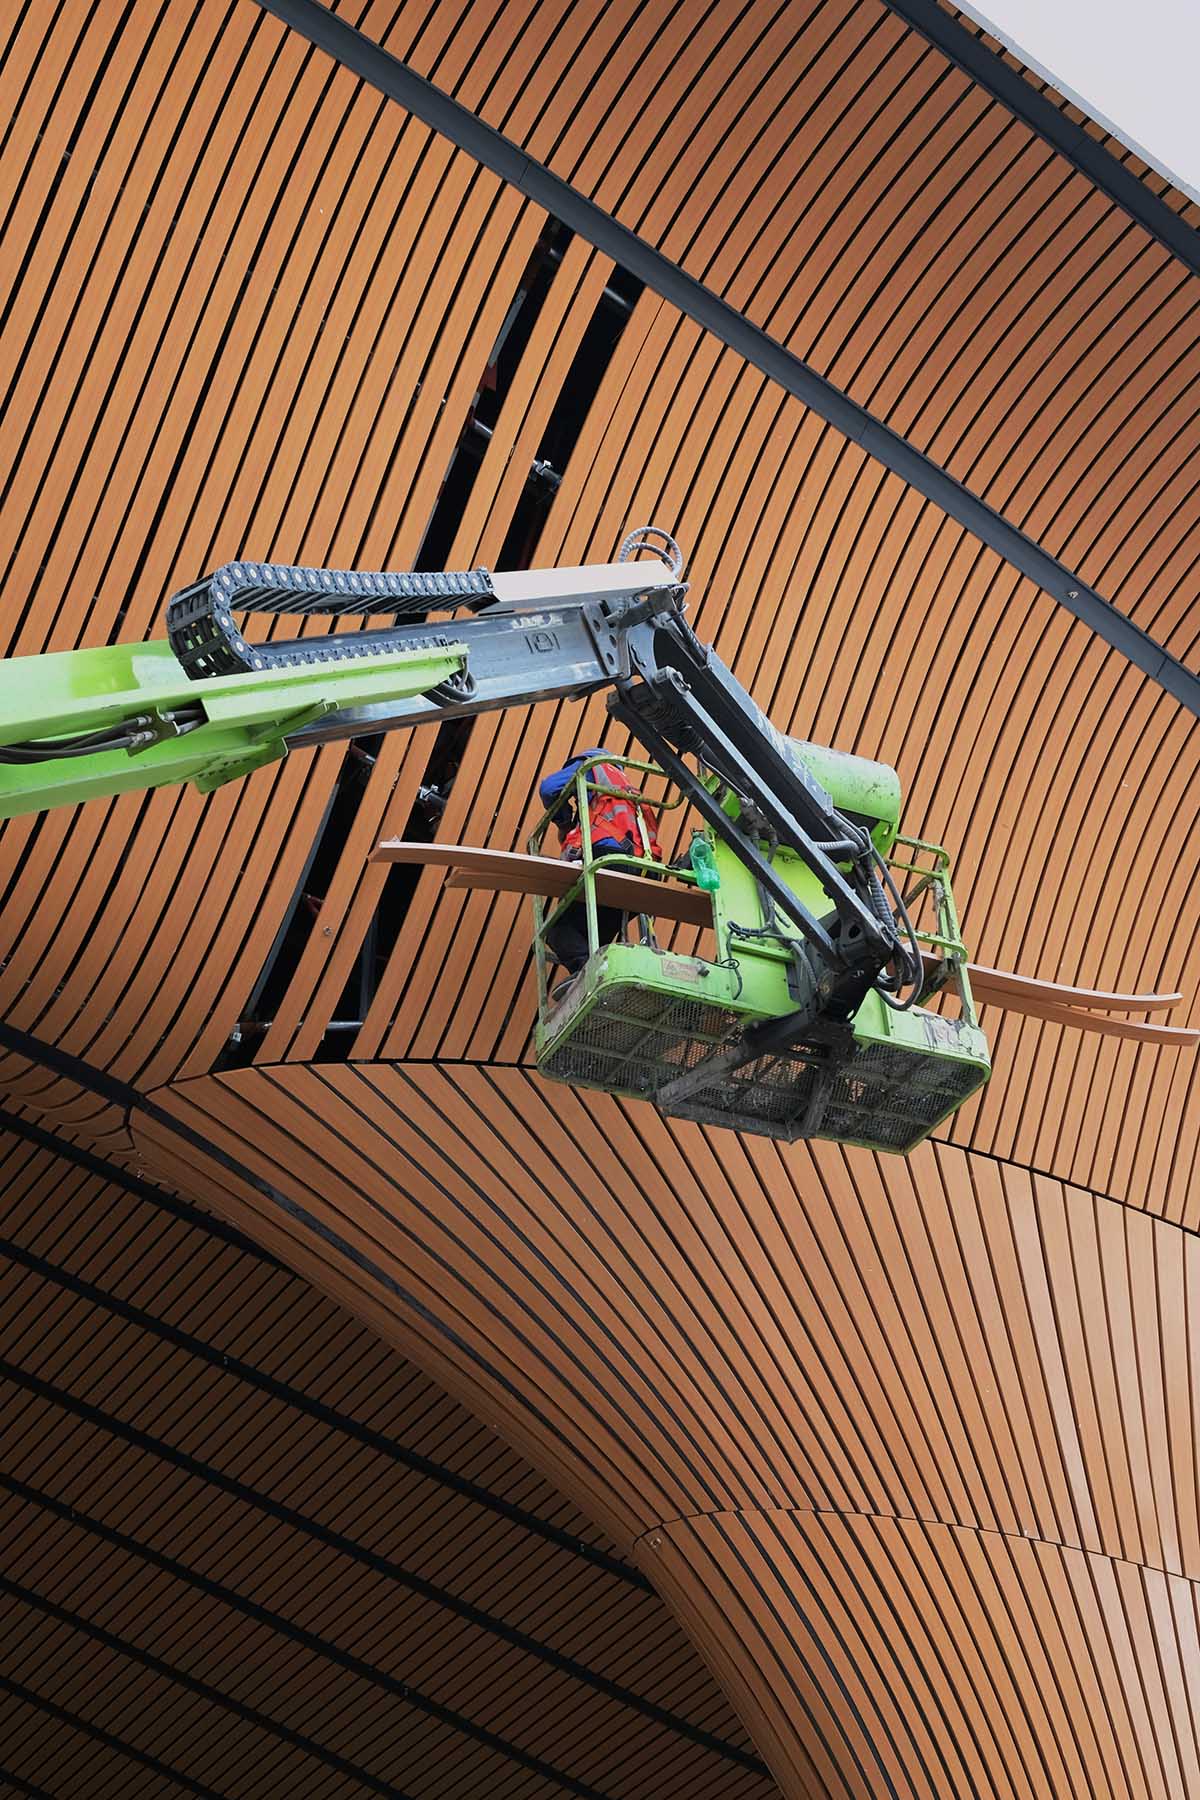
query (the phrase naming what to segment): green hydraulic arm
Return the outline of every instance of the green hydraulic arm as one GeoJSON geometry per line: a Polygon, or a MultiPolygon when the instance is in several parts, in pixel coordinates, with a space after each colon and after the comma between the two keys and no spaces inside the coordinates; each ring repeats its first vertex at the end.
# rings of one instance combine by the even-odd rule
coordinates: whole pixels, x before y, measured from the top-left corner
{"type": "Polygon", "coordinates": [[[168,640],[20,657],[0,662],[0,818],[189,780],[206,792],[300,748],[547,698],[578,697],[612,683],[620,660],[602,610],[671,585],[670,571],[660,560],[551,571],[373,574],[242,563],[226,565],[171,599],[167,611],[168,640]],[[252,644],[243,639],[233,616],[249,612],[358,620],[369,629],[282,636],[252,644]],[[464,610],[485,615],[438,626],[427,615],[464,610]]]}
{"type": "Polygon", "coordinates": [[[443,646],[392,650],[370,663],[356,661],[257,670],[190,681],[169,643],[160,641],[10,659],[0,665],[0,816],[10,816],[132,791],[191,781],[204,793],[286,754],[288,736],[347,708],[376,705],[428,694],[463,675],[467,648],[449,638],[443,646]]]}
{"type": "Polygon", "coordinates": [[[915,943],[905,949],[879,881],[879,856],[868,831],[845,814],[713,652],[698,640],[685,621],[681,555],[668,534],[647,526],[627,537],[615,563],[544,571],[374,574],[241,562],[225,566],[172,597],[167,609],[167,641],[19,658],[0,666],[0,812],[16,813],[185,780],[208,790],[299,747],[550,698],[577,698],[606,688],[614,715],[630,728],[801,932],[821,969],[819,1005],[847,1013],[878,980],[916,979],[915,943]],[[762,848],[765,840],[793,849],[818,880],[823,916],[800,903],[762,848]],[[691,770],[684,756],[698,759],[743,798],[745,820],[732,820],[691,770]],[[252,612],[302,626],[248,642],[236,621],[252,612]],[[312,635],[303,626],[320,614],[366,628],[312,635]]]}

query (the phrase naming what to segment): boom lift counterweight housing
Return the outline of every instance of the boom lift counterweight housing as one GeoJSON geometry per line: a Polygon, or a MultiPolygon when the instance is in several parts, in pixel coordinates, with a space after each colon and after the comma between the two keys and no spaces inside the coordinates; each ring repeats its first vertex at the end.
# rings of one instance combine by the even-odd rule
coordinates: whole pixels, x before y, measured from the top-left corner
{"type": "Polygon", "coordinates": [[[898,786],[891,770],[785,739],[685,620],[681,554],[667,534],[646,527],[629,535],[613,565],[507,574],[362,574],[248,563],[230,564],[175,596],[168,608],[168,642],[14,659],[0,668],[0,816],[190,778],[206,791],[292,749],[547,699],[609,691],[609,707],[701,817],[719,884],[714,896],[715,959],[667,957],[645,944],[596,944],[593,859],[580,870],[596,952],[570,1008],[549,1008],[539,919],[540,1063],[547,1075],[650,1097],[665,1111],[775,1136],[826,1135],[906,1150],[988,1077],[986,1046],[974,1016],[943,858],[910,878],[934,899],[941,982],[957,981],[961,1017],[944,1017],[913,1003],[930,997],[920,946],[886,860],[896,845],[898,786]],[[245,612],[362,617],[369,629],[249,643],[234,620],[245,612]],[[432,610],[459,613],[449,625],[430,620],[432,610]],[[633,1080],[635,1038],[645,1052],[633,1080]]]}

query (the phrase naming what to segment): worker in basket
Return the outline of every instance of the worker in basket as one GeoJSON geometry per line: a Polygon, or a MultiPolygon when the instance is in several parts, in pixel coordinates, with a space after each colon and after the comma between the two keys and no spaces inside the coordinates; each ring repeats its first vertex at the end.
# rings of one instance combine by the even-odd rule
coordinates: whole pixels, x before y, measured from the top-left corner
{"type": "MultiPolygon", "coordinates": [[[[592,855],[627,854],[661,861],[656,812],[633,797],[636,791],[618,765],[603,761],[590,771],[587,779],[606,788],[627,790],[631,797],[600,791],[590,795],[588,808],[592,855]]],[[[547,811],[554,810],[563,860],[581,862],[583,857],[582,831],[575,802],[575,783],[579,764],[604,753],[595,749],[577,750],[563,767],[543,777],[538,791],[547,811]]],[[[589,951],[586,907],[582,898],[570,906],[544,934],[550,954],[567,970],[567,980],[556,987],[551,998],[558,999],[587,962],[589,951]]],[[[598,943],[608,945],[621,935],[625,919],[624,911],[610,906],[597,906],[598,943]]]]}

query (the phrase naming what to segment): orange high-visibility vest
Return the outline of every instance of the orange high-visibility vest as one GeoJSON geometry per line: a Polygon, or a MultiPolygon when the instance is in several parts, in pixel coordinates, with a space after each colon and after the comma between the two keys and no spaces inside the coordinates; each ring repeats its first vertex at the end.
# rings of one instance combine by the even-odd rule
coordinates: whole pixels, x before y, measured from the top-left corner
{"type": "MultiPolygon", "coordinates": [[[[591,840],[594,852],[602,842],[611,841],[617,844],[628,838],[633,844],[633,854],[641,856],[646,853],[638,822],[639,814],[651,856],[656,862],[663,859],[658,839],[656,814],[647,805],[611,794],[597,793],[589,798],[589,816],[591,840]]],[[[588,778],[614,788],[626,788],[632,794],[634,790],[622,771],[614,765],[600,764],[591,771],[588,778]]],[[[582,849],[582,829],[577,824],[562,835],[563,854],[582,849]]]]}

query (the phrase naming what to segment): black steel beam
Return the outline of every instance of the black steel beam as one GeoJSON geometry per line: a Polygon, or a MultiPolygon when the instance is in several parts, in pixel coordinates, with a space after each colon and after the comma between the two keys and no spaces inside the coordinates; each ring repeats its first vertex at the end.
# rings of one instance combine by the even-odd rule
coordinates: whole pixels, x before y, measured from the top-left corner
{"type": "Polygon", "coordinates": [[[48,1792],[22,1777],[0,1766],[0,1793],[7,1784],[21,1795],[28,1796],[30,1800],[56,1800],[48,1792]]]}
{"type": "Polygon", "coordinates": [[[1042,94],[1021,74],[934,0],[882,0],[886,6],[933,45],[1082,173],[1088,180],[1164,246],[1192,275],[1200,275],[1200,234],[1106,148],[1042,94]]]}
{"type": "Polygon", "coordinates": [[[720,340],[957,521],[1193,713],[1200,716],[1200,678],[1110,602],[950,474],[706,286],[518,146],[316,0],[256,0],[260,6],[494,172],[720,340]]]}
{"type": "Polygon", "coordinates": [[[142,1201],[272,1267],[286,1269],[284,1265],[263,1246],[218,1215],[203,1211],[199,1207],[116,1164],[110,1162],[84,1147],[0,1106],[0,1128],[33,1144],[122,1189],[142,1201]]]}
{"type": "Polygon", "coordinates": [[[207,1787],[181,1771],[163,1763],[148,1753],[106,1731],[81,1715],[73,1713],[49,1698],[0,1673],[0,1691],[49,1716],[58,1724],[77,1731],[104,1747],[152,1771],[166,1783],[175,1785],[196,1796],[198,1800],[233,1800],[233,1797],[207,1787]]]}

